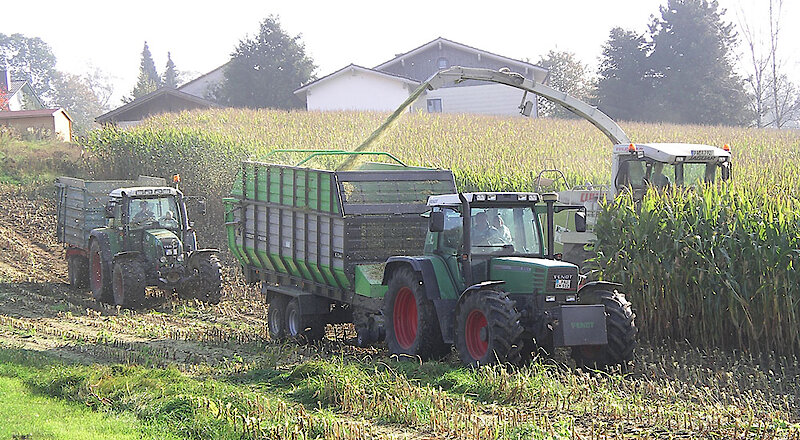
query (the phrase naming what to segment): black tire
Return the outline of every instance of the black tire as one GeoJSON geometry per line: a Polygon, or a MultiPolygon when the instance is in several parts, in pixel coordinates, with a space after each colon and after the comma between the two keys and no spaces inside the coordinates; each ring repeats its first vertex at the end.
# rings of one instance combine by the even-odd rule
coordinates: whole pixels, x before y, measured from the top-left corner
{"type": "Polygon", "coordinates": [[[138,261],[131,259],[122,259],[114,263],[113,270],[113,278],[112,285],[114,304],[122,307],[133,308],[142,306],[144,301],[146,283],[145,274],[142,265],[138,261]]]}
{"type": "Polygon", "coordinates": [[[286,309],[290,298],[284,295],[275,293],[270,298],[267,317],[268,332],[271,340],[276,341],[283,341],[286,337],[286,309]]]}
{"type": "Polygon", "coordinates": [[[218,256],[213,254],[203,254],[194,259],[190,268],[200,275],[199,281],[194,292],[194,297],[203,302],[211,304],[219,304],[221,297],[221,289],[222,285],[221,266],[218,256]]]}
{"type": "Polygon", "coordinates": [[[286,307],[285,321],[286,327],[286,336],[299,343],[311,343],[319,341],[325,336],[326,324],[319,319],[314,319],[314,316],[302,314],[299,302],[297,298],[293,298],[288,303],[286,307]]]}
{"type": "Polygon", "coordinates": [[[455,335],[456,348],[464,365],[471,367],[501,363],[517,365],[523,361],[523,352],[525,344],[523,340],[524,329],[520,322],[520,313],[516,310],[514,301],[509,298],[507,293],[495,290],[473,290],[462,296],[456,308],[455,335]]]}
{"type": "Polygon", "coordinates": [[[384,299],[383,312],[385,319],[386,342],[391,353],[398,355],[418,356],[424,360],[441,357],[450,352],[450,345],[444,344],[434,304],[427,298],[420,274],[405,266],[394,271],[388,283],[388,290],[384,299]]]}
{"type": "Polygon", "coordinates": [[[578,346],[572,348],[572,356],[578,367],[591,370],[607,370],[618,367],[622,372],[627,371],[628,363],[633,360],[637,330],[635,323],[635,315],[632,310],[631,305],[622,293],[598,289],[592,293],[605,308],[608,344],[601,346],[578,346]]]}
{"type": "Polygon", "coordinates": [[[78,289],[85,288],[89,281],[89,263],[87,258],[82,256],[72,256],[68,258],[68,270],[69,284],[74,288],[78,289]]]}
{"type": "Polygon", "coordinates": [[[96,301],[110,304],[114,301],[111,284],[111,270],[109,262],[103,260],[100,245],[97,240],[90,241],[89,256],[89,282],[92,293],[96,301]]]}

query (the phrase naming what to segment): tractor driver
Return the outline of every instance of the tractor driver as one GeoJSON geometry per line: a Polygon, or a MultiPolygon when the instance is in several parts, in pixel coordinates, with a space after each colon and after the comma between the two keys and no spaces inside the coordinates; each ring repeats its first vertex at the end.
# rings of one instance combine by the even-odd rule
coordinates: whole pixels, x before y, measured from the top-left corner
{"type": "Polygon", "coordinates": [[[151,209],[149,203],[145,200],[140,200],[139,205],[140,210],[133,218],[133,222],[140,223],[151,221],[155,220],[155,215],[151,209]]]}
{"type": "Polygon", "coordinates": [[[511,234],[509,228],[505,224],[503,219],[500,213],[499,209],[495,209],[490,214],[491,225],[496,229],[495,237],[499,239],[504,243],[511,243],[512,239],[511,234]]]}
{"type": "Polygon", "coordinates": [[[475,214],[473,218],[472,241],[473,245],[482,246],[488,245],[491,238],[497,234],[497,229],[490,225],[487,213],[484,210],[475,214]]]}

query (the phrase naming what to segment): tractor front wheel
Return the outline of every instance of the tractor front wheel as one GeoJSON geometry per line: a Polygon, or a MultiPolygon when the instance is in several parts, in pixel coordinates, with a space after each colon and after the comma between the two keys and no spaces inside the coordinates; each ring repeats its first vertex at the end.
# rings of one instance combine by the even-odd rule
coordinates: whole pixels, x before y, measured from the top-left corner
{"type": "Polygon", "coordinates": [[[464,365],[474,367],[490,364],[500,363],[518,364],[522,361],[524,344],[523,339],[524,329],[520,322],[520,315],[515,308],[514,301],[509,298],[505,292],[494,290],[478,290],[466,293],[459,302],[456,309],[455,340],[457,350],[464,365]]]}
{"type": "Polygon", "coordinates": [[[632,310],[631,305],[627,300],[624,295],[616,291],[598,290],[592,292],[605,308],[608,345],[586,346],[572,347],[572,356],[579,368],[606,370],[617,365],[622,371],[626,371],[628,364],[633,358],[634,350],[636,346],[636,339],[637,329],[635,325],[635,315],[632,310]]]}
{"type": "Polygon", "coordinates": [[[445,355],[449,350],[449,345],[443,343],[441,332],[434,304],[426,295],[420,275],[409,267],[402,267],[393,272],[389,281],[386,295],[384,299],[383,314],[385,319],[386,341],[391,354],[418,356],[423,359],[428,359],[445,355]]]}
{"type": "Polygon", "coordinates": [[[211,304],[219,304],[221,297],[221,288],[222,284],[221,273],[221,265],[218,256],[213,254],[204,254],[193,260],[191,269],[193,269],[199,277],[199,281],[196,289],[194,293],[195,298],[203,302],[211,304]]]}
{"type": "Polygon", "coordinates": [[[114,263],[113,270],[113,296],[115,305],[130,308],[134,308],[142,305],[144,300],[146,283],[145,274],[141,263],[132,259],[123,259],[114,263]]]}

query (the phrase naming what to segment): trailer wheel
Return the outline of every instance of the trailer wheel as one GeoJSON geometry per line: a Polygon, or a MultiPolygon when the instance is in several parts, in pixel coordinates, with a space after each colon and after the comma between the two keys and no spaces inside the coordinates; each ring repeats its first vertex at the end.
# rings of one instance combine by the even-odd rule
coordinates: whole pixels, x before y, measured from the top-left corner
{"type": "Polygon", "coordinates": [[[286,316],[285,320],[286,326],[286,335],[297,342],[302,343],[312,343],[321,340],[324,336],[326,327],[325,323],[318,320],[311,319],[311,315],[305,315],[301,313],[299,302],[297,298],[292,298],[286,307],[286,316]]]}
{"type": "Polygon", "coordinates": [[[72,256],[68,258],[68,276],[70,285],[74,288],[85,288],[89,281],[89,263],[86,257],[80,256],[72,256]]]}
{"type": "Polygon", "coordinates": [[[456,308],[455,335],[456,348],[463,363],[467,366],[476,367],[482,365],[501,363],[518,364],[522,362],[524,345],[523,336],[524,329],[520,322],[520,315],[515,308],[514,301],[509,298],[505,292],[494,290],[473,290],[462,296],[456,308]]]}
{"type": "Polygon", "coordinates": [[[286,336],[286,310],[289,299],[288,297],[282,294],[273,293],[271,296],[268,306],[267,322],[270,339],[274,341],[282,341],[286,336]]]}
{"type": "Polygon", "coordinates": [[[115,305],[130,308],[134,308],[142,305],[144,299],[146,282],[144,270],[139,262],[131,259],[123,259],[114,263],[113,271],[113,295],[115,305]]]}
{"type": "Polygon", "coordinates": [[[420,275],[408,267],[402,267],[393,272],[388,284],[388,290],[384,299],[383,314],[385,318],[386,340],[389,349],[392,354],[400,354],[420,357],[426,359],[444,356],[449,350],[449,345],[443,343],[441,332],[433,302],[427,298],[422,283],[420,275]]]}
{"type": "Polygon", "coordinates": [[[597,369],[605,370],[618,366],[623,372],[627,370],[628,363],[633,359],[633,353],[636,346],[635,338],[637,331],[635,324],[635,315],[632,311],[631,304],[622,293],[603,290],[595,290],[594,293],[598,299],[605,307],[606,320],[608,339],[608,344],[599,346],[581,346],[573,347],[571,354],[578,367],[592,370],[597,369]]]}
{"type": "Polygon", "coordinates": [[[100,245],[97,240],[92,240],[90,244],[89,253],[89,279],[91,290],[96,301],[106,303],[112,303],[114,299],[111,286],[111,277],[109,270],[108,263],[103,261],[100,245]]]}

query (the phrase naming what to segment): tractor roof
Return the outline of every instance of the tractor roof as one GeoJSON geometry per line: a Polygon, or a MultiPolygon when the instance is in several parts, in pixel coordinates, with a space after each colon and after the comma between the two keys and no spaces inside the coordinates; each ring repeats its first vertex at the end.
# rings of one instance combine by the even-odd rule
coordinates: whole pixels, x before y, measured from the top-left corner
{"type": "MultiPolygon", "coordinates": [[[[527,192],[478,192],[474,193],[461,193],[469,203],[485,203],[490,204],[494,203],[501,204],[513,202],[514,203],[523,203],[538,202],[542,200],[541,196],[537,193],[527,192]]],[[[446,194],[440,195],[429,196],[427,206],[453,206],[460,205],[461,201],[458,194],[446,194]]]]}
{"type": "Polygon", "coordinates": [[[156,197],[166,195],[179,195],[182,193],[174,188],[170,187],[129,187],[125,188],[116,188],[108,195],[113,198],[119,198],[125,196],[139,198],[145,198],[156,197]]]}
{"type": "Polygon", "coordinates": [[[621,155],[634,154],[631,150],[630,145],[634,145],[636,154],[640,154],[644,157],[653,159],[659,162],[669,163],[684,162],[719,162],[721,157],[726,161],[730,159],[732,153],[721,148],[708,145],[698,144],[674,143],[648,143],[646,144],[633,144],[628,145],[618,144],[613,147],[613,155],[621,155]]]}

